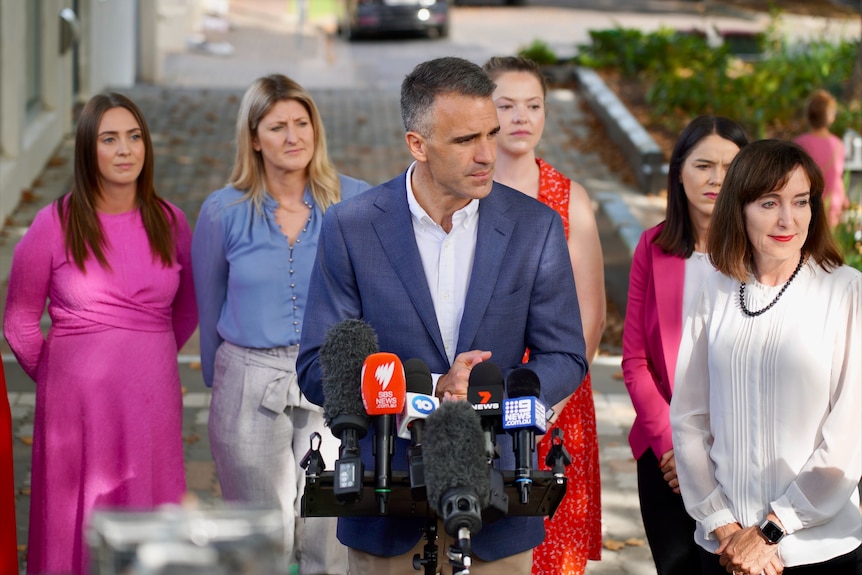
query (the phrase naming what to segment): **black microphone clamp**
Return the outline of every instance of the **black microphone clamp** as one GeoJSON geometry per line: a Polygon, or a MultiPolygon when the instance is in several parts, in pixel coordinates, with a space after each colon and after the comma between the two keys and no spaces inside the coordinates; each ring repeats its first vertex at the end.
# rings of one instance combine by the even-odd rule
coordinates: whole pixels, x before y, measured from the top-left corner
{"type": "Polygon", "coordinates": [[[489,470],[490,488],[488,505],[482,511],[482,520],[490,524],[504,518],[508,513],[509,507],[509,500],[508,496],[505,492],[505,483],[502,472],[493,466],[489,466],[489,470]]]}
{"type": "Polygon", "coordinates": [[[545,459],[545,465],[551,469],[557,483],[562,483],[565,473],[565,468],[572,463],[571,457],[564,445],[563,439],[564,433],[560,428],[554,428],[551,433],[551,446],[545,459]]]}
{"type": "Polygon", "coordinates": [[[306,470],[306,481],[310,483],[315,483],[325,469],[326,465],[320,452],[320,448],[322,440],[321,435],[317,432],[313,432],[309,437],[310,447],[300,462],[300,466],[306,470]]]}

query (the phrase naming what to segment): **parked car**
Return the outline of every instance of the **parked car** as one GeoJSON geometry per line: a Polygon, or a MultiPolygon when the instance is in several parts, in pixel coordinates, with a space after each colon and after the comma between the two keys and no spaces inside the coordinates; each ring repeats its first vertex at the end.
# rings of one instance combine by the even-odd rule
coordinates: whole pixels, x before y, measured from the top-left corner
{"type": "Polygon", "coordinates": [[[425,33],[433,37],[447,37],[449,33],[449,0],[343,0],[339,3],[340,9],[338,21],[339,32],[350,41],[359,37],[382,33],[411,32],[425,33]]]}
{"type": "MultiPolygon", "coordinates": [[[[527,0],[497,0],[497,3],[508,6],[523,6],[527,5],[527,0]]],[[[452,0],[453,5],[474,5],[472,6],[483,5],[487,3],[480,0],[477,2],[471,2],[463,0],[452,0]]]]}

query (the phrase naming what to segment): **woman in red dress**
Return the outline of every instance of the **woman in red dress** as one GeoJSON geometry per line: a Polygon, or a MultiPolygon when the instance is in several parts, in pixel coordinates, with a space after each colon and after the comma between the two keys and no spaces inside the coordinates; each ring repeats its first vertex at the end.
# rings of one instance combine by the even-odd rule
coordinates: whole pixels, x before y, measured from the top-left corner
{"type": "Polygon", "coordinates": [[[14,485],[12,443],[11,414],[2,363],[0,361],[0,573],[18,574],[15,509],[14,500],[14,485]]]}
{"type": "MultiPolygon", "coordinates": [[[[588,194],[580,184],[573,182],[535,155],[535,149],[542,135],[545,122],[545,81],[537,65],[530,60],[516,57],[494,57],[483,66],[497,85],[494,95],[501,129],[497,139],[496,181],[516,189],[544,203],[559,213],[565,228],[576,285],[588,358],[595,356],[605,324],[606,305],[602,253],[594,214],[588,194]]],[[[550,431],[555,428],[563,430],[565,445],[572,458],[572,464],[567,467],[568,486],[566,495],[552,520],[545,519],[546,536],[544,542],[533,551],[533,575],[578,575],[584,572],[588,560],[600,560],[602,538],[601,529],[600,469],[594,405],[589,373],[569,398],[553,407],[557,418],[537,447],[540,468],[547,469],[543,462],[550,446],[550,431]]]]}

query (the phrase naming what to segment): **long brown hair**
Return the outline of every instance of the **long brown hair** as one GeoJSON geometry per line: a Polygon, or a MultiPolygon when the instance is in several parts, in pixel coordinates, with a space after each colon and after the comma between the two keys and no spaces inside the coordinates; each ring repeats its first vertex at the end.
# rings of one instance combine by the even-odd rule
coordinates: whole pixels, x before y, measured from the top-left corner
{"type": "Polygon", "coordinates": [[[175,216],[166,202],[157,196],[154,187],[154,156],[151,136],[146,122],[139,108],[127,97],[119,93],[97,94],[89,100],[82,111],[77,125],[75,140],[74,179],[71,192],[57,201],[57,208],[64,230],[67,254],[71,256],[78,268],[85,272],[85,262],[90,254],[106,269],[111,269],[104,254],[108,246],[95,207],[97,198],[101,195],[97,148],[98,129],[104,113],[113,108],[122,107],[132,114],[140,127],[145,149],[145,156],[141,172],[137,178],[136,206],[140,211],[154,259],[158,257],[166,267],[175,261],[175,216]]]}
{"type": "Polygon", "coordinates": [[[774,139],[753,142],[741,150],[731,163],[716,203],[711,225],[722,233],[710,234],[708,241],[708,249],[711,261],[719,271],[740,281],[747,281],[748,274],[754,270],[754,252],[746,231],[745,207],[766,194],[783,188],[796,168],[801,168],[810,182],[810,201],[811,217],[806,240],[801,251],[827,271],[843,264],[843,257],[831,233],[823,205],[824,181],[819,167],[803,148],[793,142],[774,139]]]}
{"type": "Polygon", "coordinates": [[[341,192],[339,176],[328,155],[324,125],[317,107],[310,93],[295,81],[281,74],[271,74],[254,81],[245,92],[239,109],[236,127],[236,153],[234,165],[228,183],[244,193],[243,200],[250,200],[259,211],[266,192],[265,187],[266,181],[264,164],[261,152],[254,150],[253,143],[260,123],[277,102],[294,100],[303,106],[308,114],[314,131],[314,147],[312,157],[307,169],[308,186],[317,205],[323,213],[331,205],[339,201],[341,192]]]}

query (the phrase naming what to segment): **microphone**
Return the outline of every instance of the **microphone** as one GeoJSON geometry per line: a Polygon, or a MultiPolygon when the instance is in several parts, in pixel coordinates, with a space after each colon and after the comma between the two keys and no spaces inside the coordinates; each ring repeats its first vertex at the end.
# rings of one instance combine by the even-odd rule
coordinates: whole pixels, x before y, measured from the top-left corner
{"type": "Polygon", "coordinates": [[[407,392],[404,409],[397,418],[398,432],[398,437],[411,440],[407,455],[412,498],[416,501],[424,501],[426,497],[426,488],[424,474],[424,462],[422,449],[425,420],[439,405],[439,400],[433,394],[433,383],[429,367],[421,359],[411,358],[404,362],[407,392]]]}
{"type": "Polygon", "coordinates": [[[324,396],[324,419],[334,436],[340,439],[339,458],[335,463],[333,491],[337,501],[344,503],[353,503],[362,499],[364,468],[361,460],[359,440],[367,434],[369,422],[364,408],[360,391],[361,371],[366,357],[378,351],[377,335],[368,323],[357,319],[348,319],[335,324],[327,331],[319,353],[322,375],[322,385],[324,396]]]}
{"type": "Polygon", "coordinates": [[[374,417],[375,425],[375,441],[374,445],[375,465],[375,492],[377,496],[379,514],[383,515],[387,512],[392,476],[392,457],[394,453],[395,436],[394,429],[394,416],[401,412],[405,402],[406,388],[404,368],[401,361],[394,353],[379,352],[368,356],[362,366],[362,378],[361,394],[366,413],[374,417]]]}
{"type": "Polygon", "coordinates": [[[470,535],[480,532],[482,525],[481,511],[488,503],[490,490],[488,468],[486,463],[483,430],[478,416],[469,403],[461,401],[445,401],[426,419],[424,453],[426,466],[425,475],[429,505],[443,521],[446,532],[457,541],[464,554],[470,554],[470,535]]]}
{"type": "Polygon", "coordinates": [[[468,381],[467,397],[468,401],[479,415],[485,438],[485,450],[490,463],[493,459],[500,456],[496,453],[496,431],[502,420],[502,410],[501,405],[504,396],[502,372],[496,364],[487,361],[476,364],[471,370],[468,381]]]}
{"type": "Polygon", "coordinates": [[[503,428],[513,436],[513,447],[516,461],[515,480],[522,504],[528,503],[532,481],[532,460],[535,449],[535,433],[544,434],[547,430],[545,405],[538,399],[541,389],[539,378],[533,371],[527,368],[517,368],[510,373],[507,380],[508,399],[503,401],[503,428]]]}
{"type": "Polygon", "coordinates": [[[502,402],[504,397],[503,374],[497,365],[487,360],[472,367],[468,380],[467,399],[479,416],[483,431],[486,459],[489,467],[490,499],[488,506],[483,510],[483,519],[487,522],[495,522],[508,514],[508,497],[505,492],[505,482],[501,471],[493,466],[493,461],[499,457],[496,441],[498,431],[502,426],[502,402]]]}

